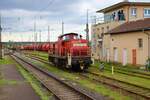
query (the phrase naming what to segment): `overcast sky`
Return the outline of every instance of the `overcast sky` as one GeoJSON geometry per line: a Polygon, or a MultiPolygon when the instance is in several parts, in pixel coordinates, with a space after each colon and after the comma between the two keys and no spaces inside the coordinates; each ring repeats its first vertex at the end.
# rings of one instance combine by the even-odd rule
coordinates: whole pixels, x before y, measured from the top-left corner
{"type": "MultiPolygon", "coordinates": [[[[40,40],[39,30],[40,31],[41,29],[41,37],[42,41],[47,41],[47,30],[48,24],[50,27],[50,39],[51,41],[55,41],[57,40],[57,36],[61,34],[61,26],[62,20],[64,21],[65,25],[64,24],[65,29],[65,33],[72,32],[77,32],[81,34],[85,37],[85,32],[84,32],[86,21],[86,10],[89,9],[89,21],[93,15],[101,16],[100,14],[96,14],[95,12],[100,9],[114,4],[122,1],[124,0],[1,0],[0,3],[0,11],[2,15],[2,25],[3,29],[2,40],[5,41],[13,40],[14,41],[32,41],[34,40],[33,35],[34,24],[36,21],[36,31],[38,35],[38,40],[40,40]]],[[[145,1],[150,2],[150,0],[129,0],[132,1],[145,1]]]]}

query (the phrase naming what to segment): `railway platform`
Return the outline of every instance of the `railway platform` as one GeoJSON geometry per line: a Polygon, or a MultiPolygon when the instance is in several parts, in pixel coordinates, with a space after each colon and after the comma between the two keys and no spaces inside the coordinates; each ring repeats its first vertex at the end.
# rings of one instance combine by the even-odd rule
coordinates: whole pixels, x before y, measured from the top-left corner
{"type": "Polygon", "coordinates": [[[30,85],[23,77],[19,72],[17,69],[16,65],[14,64],[3,64],[5,65],[0,65],[0,100],[40,100],[40,97],[38,96],[30,85]]]}

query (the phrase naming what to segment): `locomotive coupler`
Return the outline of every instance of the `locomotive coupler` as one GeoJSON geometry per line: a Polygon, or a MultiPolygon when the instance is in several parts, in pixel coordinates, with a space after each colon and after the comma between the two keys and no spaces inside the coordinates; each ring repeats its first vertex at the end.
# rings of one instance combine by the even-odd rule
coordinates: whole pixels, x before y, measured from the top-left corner
{"type": "Polygon", "coordinates": [[[83,71],[84,67],[84,63],[81,59],[79,62],[81,70],[82,69],[83,71]]]}

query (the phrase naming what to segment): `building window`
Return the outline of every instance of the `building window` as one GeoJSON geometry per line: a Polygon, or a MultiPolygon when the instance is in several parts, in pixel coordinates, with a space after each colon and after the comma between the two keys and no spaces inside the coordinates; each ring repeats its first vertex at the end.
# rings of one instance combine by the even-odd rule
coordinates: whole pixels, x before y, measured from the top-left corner
{"type": "Polygon", "coordinates": [[[109,31],[109,26],[107,26],[107,31],[109,31]]]}
{"type": "Polygon", "coordinates": [[[150,17],[150,8],[145,8],[144,11],[144,17],[147,17],[145,18],[150,17]]]}
{"type": "Polygon", "coordinates": [[[137,14],[137,8],[131,8],[131,14],[132,16],[136,16],[137,14]]]}
{"type": "Polygon", "coordinates": [[[143,47],[143,39],[139,38],[138,41],[138,47],[141,48],[143,47]]]}

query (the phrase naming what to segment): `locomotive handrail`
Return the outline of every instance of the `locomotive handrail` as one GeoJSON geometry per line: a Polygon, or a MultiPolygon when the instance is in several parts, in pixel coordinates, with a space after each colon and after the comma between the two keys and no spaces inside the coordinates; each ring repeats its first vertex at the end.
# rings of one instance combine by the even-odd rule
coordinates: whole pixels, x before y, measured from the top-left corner
{"type": "Polygon", "coordinates": [[[62,47],[64,48],[61,48],[60,55],[62,56],[66,56],[67,55],[67,51],[66,47],[62,47]]]}

